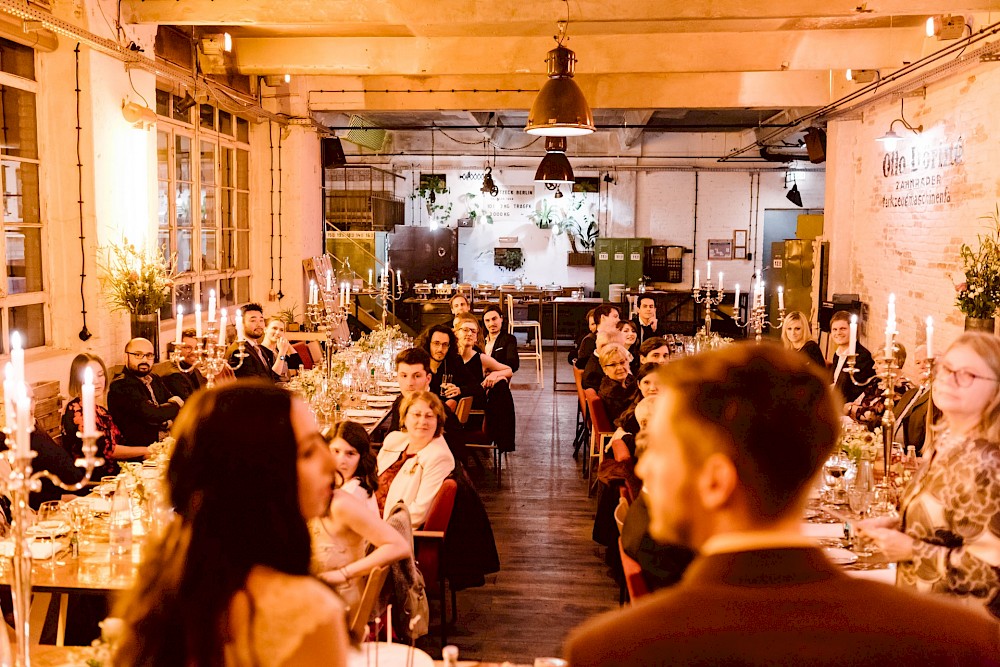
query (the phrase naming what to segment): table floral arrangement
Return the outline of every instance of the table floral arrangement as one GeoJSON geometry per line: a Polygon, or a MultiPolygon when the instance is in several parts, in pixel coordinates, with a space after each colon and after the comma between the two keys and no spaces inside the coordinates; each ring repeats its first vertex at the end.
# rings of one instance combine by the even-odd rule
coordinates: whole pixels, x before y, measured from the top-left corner
{"type": "Polygon", "coordinates": [[[287,389],[292,392],[302,397],[307,401],[311,402],[322,389],[326,378],[325,370],[319,366],[315,366],[310,369],[301,369],[295,376],[291,378],[287,384],[287,389]]]}
{"type": "Polygon", "coordinates": [[[963,314],[970,318],[983,319],[993,318],[1000,304],[1000,205],[994,213],[983,218],[991,221],[989,234],[978,236],[978,248],[974,249],[968,244],[962,244],[960,251],[964,280],[956,285],[956,305],[963,314]]]}
{"type": "Polygon", "coordinates": [[[881,427],[876,427],[873,432],[858,424],[852,424],[844,427],[840,441],[839,446],[855,464],[859,465],[862,458],[866,453],[873,462],[881,449],[882,435],[881,427]]]}
{"type": "Polygon", "coordinates": [[[159,249],[155,250],[140,248],[124,240],[120,243],[112,243],[103,249],[104,262],[98,263],[104,274],[101,279],[105,297],[113,310],[125,311],[137,315],[154,314],[169,302],[175,275],[173,269],[173,258],[168,259],[159,249]]]}
{"type": "Polygon", "coordinates": [[[411,346],[412,342],[409,337],[401,331],[399,325],[394,325],[390,327],[379,327],[369,333],[362,335],[349,349],[354,349],[363,352],[380,352],[388,348],[393,348],[397,347],[397,342],[404,342],[411,343],[405,347],[411,346]]]}
{"type": "Polygon", "coordinates": [[[172,455],[176,441],[172,436],[166,436],[161,440],[153,443],[148,447],[149,451],[149,457],[155,461],[160,462],[168,462],[172,455]]]}

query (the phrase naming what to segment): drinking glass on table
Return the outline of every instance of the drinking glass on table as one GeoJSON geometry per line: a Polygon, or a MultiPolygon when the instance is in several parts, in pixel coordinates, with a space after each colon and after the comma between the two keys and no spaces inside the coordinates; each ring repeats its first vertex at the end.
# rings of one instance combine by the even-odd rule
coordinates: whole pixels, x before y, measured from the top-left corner
{"type": "Polygon", "coordinates": [[[51,550],[48,557],[52,570],[55,566],[56,539],[59,535],[64,534],[69,530],[69,523],[61,501],[47,501],[40,504],[33,530],[36,536],[48,538],[51,550]]]}

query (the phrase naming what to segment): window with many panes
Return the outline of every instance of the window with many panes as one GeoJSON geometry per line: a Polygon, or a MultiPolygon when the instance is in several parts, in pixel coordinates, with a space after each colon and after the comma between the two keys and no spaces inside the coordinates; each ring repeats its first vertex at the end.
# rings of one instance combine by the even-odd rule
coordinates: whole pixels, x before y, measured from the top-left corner
{"type": "Polygon", "coordinates": [[[172,318],[175,306],[182,304],[189,313],[196,302],[207,308],[209,290],[216,289],[220,307],[246,303],[249,299],[249,122],[211,105],[201,103],[185,109],[181,98],[163,90],[157,90],[158,243],[167,256],[175,256],[179,276],[175,283],[173,303],[160,313],[164,319],[172,318]]]}
{"type": "Polygon", "coordinates": [[[24,347],[40,347],[46,344],[47,314],[43,261],[44,228],[39,189],[40,184],[36,108],[35,54],[31,48],[0,38],[0,178],[3,194],[3,234],[0,238],[0,256],[5,257],[6,281],[0,288],[0,350],[5,351],[10,332],[19,331],[24,347]]]}

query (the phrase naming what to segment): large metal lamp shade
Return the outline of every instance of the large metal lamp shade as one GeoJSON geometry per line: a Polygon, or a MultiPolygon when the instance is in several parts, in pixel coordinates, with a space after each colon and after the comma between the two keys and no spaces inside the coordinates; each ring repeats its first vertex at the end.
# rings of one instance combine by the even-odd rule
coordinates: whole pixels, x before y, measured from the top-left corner
{"type": "Polygon", "coordinates": [[[572,168],[565,153],[566,147],[566,137],[547,137],[546,142],[546,154],[537,168],[534,181],[548,184],[560,184],[573,183],[575,179],[572,168]]]}
{"type": "Polygon", "coordinates": [[[546,60],[549,79],[539,92],[530,110],[525,131],[531,134],[546,136],[578,136],[593,133],[595,129],[593,115],[583,93],[573,78],[576,59],[573,51],[560,45],[549,52],[546,60]]]}

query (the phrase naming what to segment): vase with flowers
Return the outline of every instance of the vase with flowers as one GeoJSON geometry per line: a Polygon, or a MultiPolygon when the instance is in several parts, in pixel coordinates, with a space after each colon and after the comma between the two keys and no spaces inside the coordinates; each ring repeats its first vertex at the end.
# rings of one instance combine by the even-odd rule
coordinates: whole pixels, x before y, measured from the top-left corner
{"type": "Polygon", "coordinates": [[[141,248],[123,239],[121,243],[112,243],[101,249],[99,266],[103,273],[101,279],[105,298],[113,311],[126,311],[130,314],[131,336],[147,338],[152,342],[156,356],[155,361],[159,361],[159,310],[169,303],[175,275],[173,268],[174,262],[172,257],[168,259],[160,249],[141,248]]]}
{"type": "Polygon", "coordinates": [[[965,329],[993,332],[995,328],[995,318],[1000,302],[1000,204],[991,215],[982,218],[990,221],[990,229],[987,234],[978,236],[978,247],[974,248],[968,244],[962,244],[960,251],[964,275],[964,280],[956,285],[956,304],[961,312],[966,316],[965,329]]]}

